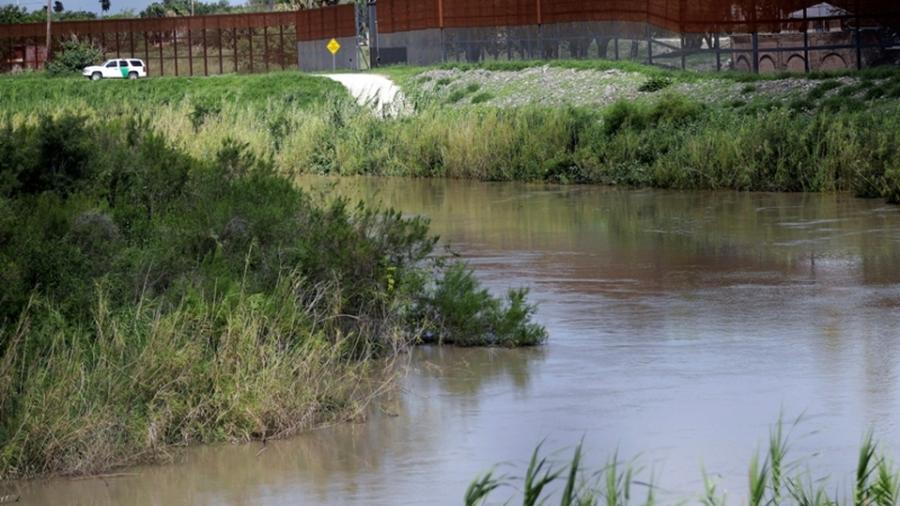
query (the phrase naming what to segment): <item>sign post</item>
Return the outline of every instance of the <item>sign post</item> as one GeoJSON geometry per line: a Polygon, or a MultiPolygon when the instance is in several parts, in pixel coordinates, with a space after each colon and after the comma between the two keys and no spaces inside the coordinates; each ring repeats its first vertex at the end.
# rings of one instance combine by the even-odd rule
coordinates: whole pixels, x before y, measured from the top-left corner
{"type": "Polygon", "coordinates": [[[336,54],[340,51],[341,47],[340,43],[333,37],[330,42],[326,46],[328,50],[332,55],[333,71],[337,70],[336,69],[336,54]]]}

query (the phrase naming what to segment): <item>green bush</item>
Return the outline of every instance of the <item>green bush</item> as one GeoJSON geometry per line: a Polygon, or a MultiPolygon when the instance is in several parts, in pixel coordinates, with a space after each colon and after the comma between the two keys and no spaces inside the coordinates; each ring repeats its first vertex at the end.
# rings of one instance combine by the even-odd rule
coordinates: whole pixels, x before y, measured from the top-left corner
{"type": "Polygon", "coordinates": [[[843,85],[839,82],[834,80],[828,80],[821,83],[811,90],[807,95],[807,99],[810,101],[815,101],[820,99],[824,97],[826,93],[830,91],[841,87],[843,85]]]}
{"type": "Polygon", "coordinates": [[[491,296],[487,290],[481,287],[471,270],[461,263],[455,263],[446,269],[427,298],[424,307],[426,317],[434,326],[429,341],[466,346],[494,345],[499,346],[531,346],[541,344],[546,340],[547,334],[543,327],[530,321],[536,308],[526,302],[527,290],[509,290],[504,302],[491,296]]]}
{"type": "Polygon", "coordinates": [[[670,77],[662,75],[653,75],[644,82],[638,89],[640,92],[651,93],[665,89],[672,85],[674,81],[670,77]]]}
{"type": "Polygon", "coordinates": [[[472,97],[471,102],[473,104],[479,104],[487,102],[493,99],[494,95],[489,92],[482,92],[472,97]]]}
{"type": "Polygon", "coordinates": [[[79,73],[86,67],[100,62],[103,58],[103,54],[100,49],[87,42],[80,41],[76,39],[71,39],[62,43],[61,47],[54,53],[50,61],[47,62],[46,67],[49,74],[54,75],[62,75],[75,73],[79,73]]]}

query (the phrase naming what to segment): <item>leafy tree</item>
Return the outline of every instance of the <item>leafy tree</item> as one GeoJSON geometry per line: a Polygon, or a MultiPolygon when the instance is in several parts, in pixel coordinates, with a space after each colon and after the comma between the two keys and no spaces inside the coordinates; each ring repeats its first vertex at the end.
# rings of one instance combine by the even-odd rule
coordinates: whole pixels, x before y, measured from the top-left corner
{"type": "Polygon", "coordinates": [[[5,5],[0,7],[0,24],[9,24],[29,22],[29,14],[25,8],[14,5],[5,5]]]}
{"type": "Polygon", "coordinates": [[[102,12],[106,13],[110,10],[111,4],[110,0],[100,0],[100,4],[102,12]]]}
{"type": "Polygon", "coordinates": [[[58,0],[55,0],[53,6],[53,11],[56,13],[61,13],[65,10],[64,6],[62,2],[58,0]]]}
{"type": "MultiPolygon", "coordinates": [[[[162,0],[150,4],[145,10],[141,11],[140,16],[145,18],[187,16],[191,14],[191,4],[190,0],[162,0]]],[[[206,15],[232,12],[237,10],[229,4],[227,0],[218,0],[220,1],[205,3],[199,1],[195,2],[194,11],[196,15],[206,15]]]]}
{"type": "Polygon", "coordinates": [[[103,53],[97,48],[86,42],[83,42],[76,39],[72,39],[64,42],[58,51],[54,52],[52,59],[47,63],[46,68],[51,75],[61,75],[79,72],[85,67],[98,62],[103,59],[103,53]]]}

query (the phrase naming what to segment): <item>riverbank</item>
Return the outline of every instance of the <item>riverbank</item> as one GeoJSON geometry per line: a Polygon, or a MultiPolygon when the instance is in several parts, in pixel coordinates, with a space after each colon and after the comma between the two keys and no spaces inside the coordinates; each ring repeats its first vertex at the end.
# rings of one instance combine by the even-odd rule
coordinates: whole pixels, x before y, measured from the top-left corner
{"type": "Polygon", "coordinates": [[[142,119],[85,117],[63,113],[18,123],[8,118],[0,130],[0,284],[4,286],[0,307],[0,480],[56,474],[91,474],[126,465],[167,458],[173,448],[190,444],[280,438],[329,422],[359,419],[369,401],[391,383],[392,359],[420,342],[511,347],[541,344],[547,337],[544,328],[530,321],[534,311],[523,290],[511,290],[503,299],[489,295],[466,266],[431,255],[436,239],[429,233],[427,220],[329,198],[311,196],[275,170],[271,161],[254,156],[244,143],[226,138],[212,157],[196,158],[179,149],[142,119]]]}
{"type": "MultiPolygon", "coordinates": [[[[54,110],[45,97],[58,97],[55,108],[95,117],[144,115],[148,125],[187,153],[199,158],[211,158],[226,137],[245,143],[254,156],[271,160],[281,173],[469,178],[496,181],[538,181],[684,189],[810,192],[850,191],[859,196],[900,201],[900,72],[876,68],[859,74],[796,76],[752,76],[684,73],[609,62],[582,63],[566,68],[563,62],[544,67],[486,68],[387,69],[407,93],[412,114],[385,119],[354,103],[335,81],[293,73],[279,73],[272,76],[230,76],[205,79],[167,78],[158,81],[171,91],[148,100],[128,83],[45,79],[40,91],[27,79],[7,78],[1,85],[16,88],[15,99],[4,103],[1,110],[14,124],[31,122],[37,113],[54,110]],[[486,84],[514,75],[521,82],[551,72],[546,83],[529,87],[514,85],[499,91],[486,84]],[[252,98],[246,100],[217,88],[219,80],[236,82],[252,98]],[[571,79],[601,83],[591,87],[562,85],[558,80],[571,79]],[[559,97],[590,97],[587,103],[555,101],[559,97]]],[[[138,83],[153,88],[157,79],[138,83]]]]}

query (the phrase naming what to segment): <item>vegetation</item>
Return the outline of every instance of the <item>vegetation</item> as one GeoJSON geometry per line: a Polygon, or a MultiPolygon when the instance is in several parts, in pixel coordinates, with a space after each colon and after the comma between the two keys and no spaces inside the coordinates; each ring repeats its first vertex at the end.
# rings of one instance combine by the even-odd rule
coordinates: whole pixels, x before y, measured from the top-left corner
{"type": "Polygon", "coordinates": [[[427,335],[441,336],[438,342],[511,346],[539,344],[546,332],[530,321],[533,311],[521,291],[511,292],[505,303],[485,293],[466,267],[434,259],[426,220],[337,201],[318,200],[298,190],[290,178],[279,174],[270,158],[255,156],[245,143],[226,137],[209,157],[191,157],[139,117],[111,114],[104,118],[61,113],[20,120],[7,118],[0,128],[0,302],[0,478],[59,473],[87,473],[162,456],[174,445],[280,437],[323,422],[358,417],[367,400],[389,381],[390,359],[427,335]]]}
{"type": "MultiPolygon", "coordinates": [[[[30,12],[26,8],[17,5],[7,4],[0,7],[0,24],[14,24],[25,23],[46,22],[46,6],[38,8],[30,12]]],[[[68,21],[96,19],[96,15],[92,12],[86,11],[77,11],[65,10],[64,6],[61,2],[57,1],[52,10],[51,17],[53,21],[68,21]]]]}
{"type": "MultiPolygon", "coordinates": [[[[771,431],[768,449],[762,459],[757,455],[750,463],[746,503],[750,506],[779,505],[814,506],[832,506],[840,504],[851,504],[855,506],[896,506],[900,500],[900,469],[879,453],[871,434],[864,439],[860,448],[852,490],[842,496],[823,479],[814,479],[809,470],[801,469],[799,463],[787,460],[788,438],[780,421],[771,431]]],[[[642,476],[642,469],[613,455],[604,468],[597,472],[590,473],[582,466],[582,447],[579,443],[568,465],[558,465],[541,455],[541,444],[535,449],[524,476],[519,479],[497,476],[492,470],[471,482],[464,496],[464,505],[471,506],[483,504],[505,486],[521,484],[521,505],[528,506],[547,504],[551,499],[563,506],[624,506],[630,504],[650,506],[658,503],[658,491],[652,475],[647,479],[642,476]]],[[[725,506],[727,497],[720,492],[714,479],[703,472],[704,488],[695,499],[705,506],[725,506]]],[[[680,499],[679,504],[688,502],[680,499]]]]}
{"type": "Polygon", "coordinates": [[[59,50],[54,53],[52,59],[47,63],[46,68],[47,72],[52,75],[62,75],[76,73],[80,74],[84,67],[98,63],[103,59],[103,52],[98,48],[89,43],[73,39],[63,42],[59,50]]]}
{"type": "MultiPolygon", "coordinates": [[[[459,86],[460,98],[472,96],[465,108],[421,101],[414,115],[385,120],[360,112],[335,82],[290,72],[262,75],[203,78],[160,78],[136,82],[90,82],[72,79],[48,80],[39,76],[0,79],[7,99],[0,108],[17,123],[39,114],[73,110],[95,118],[144,111],[152,128],[196,158],[210,158],[228,137],[240,141],[257,158],[270,159],[281,173],[360,174],[588,183],[687,189],[732,189],[746,191],[851,191],[860,196],[898,200],[900,180],[900,103],[889,97],[867,99],[862,93],[846,96],[836,80],[825,80],[815,90],[786,101],[758,96],[719,105],[703,104],[669,89],[599,109],[528,106],[504,109],[484,104],[491,97],[473,86],[459,86]]],[[[900,88],[900,75],[871,79],[884,89],[900,88]]]]}
{"type": "Polygon", "coordinates": [[[459,63],[453,62],[431,67],[419,67],[402,65],[378,68],[377,72],[389,75],[402,85],[410,83],[426,70],[441,69],[503,71],[515,71],[544,66],[555,68],[602,71],[614,70],[641,74],[648,79],[668,80],[672,83],[714,80],[747,83],[748,87],[754,83],[792,78],[808,79],[812,81],[824,81],[846,76],[869,80],[878,79],[890,79],[900,75],[900,70],[892,66],[877,67],[862,70],[830,71],[818,71],[807,73],[796,73],[782,72],[757,74],[737,71],[705,72],[674,70],[631,61],[619,61],[600,59],[561,59],[559,60],[531,60],[499,61],[476,63],[459,63]]]}

